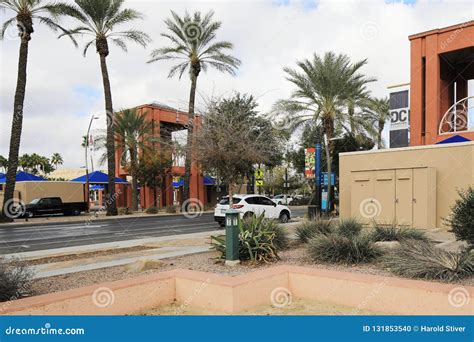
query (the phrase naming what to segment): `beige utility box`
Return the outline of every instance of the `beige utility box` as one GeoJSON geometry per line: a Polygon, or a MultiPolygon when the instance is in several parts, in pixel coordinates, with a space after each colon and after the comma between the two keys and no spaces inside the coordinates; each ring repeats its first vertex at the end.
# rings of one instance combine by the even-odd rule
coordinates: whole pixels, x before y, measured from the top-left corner
{"type": "Polygon", "coordinates": [[[466,189],[470,186],[474,186],[474,142],[427,146],[344,153],[340,153],[340,214],[342,218],[354,217],[365,223],[369,223],[373,221],[380,223],[389,223],[396,222],[401,225],[412,226],[418,228],[447,228],[444,219],[448,217],[455,202],[458,197],[458,190],[466,189]]]}

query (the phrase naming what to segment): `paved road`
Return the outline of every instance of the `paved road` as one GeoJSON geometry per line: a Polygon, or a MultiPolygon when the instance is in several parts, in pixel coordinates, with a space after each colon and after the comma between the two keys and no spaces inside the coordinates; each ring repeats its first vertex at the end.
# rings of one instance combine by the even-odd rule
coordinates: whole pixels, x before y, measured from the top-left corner
{"type": "MultiPolygon", "coordinates": [[[[212,213],[204,213],[203,215],[193,218],[187,218],[181,215],[127,218],[108,220],[91,220],[84,222],[33,224],[5,227],[0,227],[0,255],[40,250],[95,244],[109,242],[128,240],[193,233],[217,230],[218,226],[214,221],[212,213]]],[[[296,209],[292,212],[294,217],[302,217],[307,210],[301,209],[296,209]]]]}

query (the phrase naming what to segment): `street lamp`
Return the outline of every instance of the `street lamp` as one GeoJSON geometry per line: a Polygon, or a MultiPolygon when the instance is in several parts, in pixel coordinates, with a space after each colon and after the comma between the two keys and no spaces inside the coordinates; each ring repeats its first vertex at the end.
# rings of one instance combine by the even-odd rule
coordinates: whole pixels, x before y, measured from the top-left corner
{"type": "Polygon", "coordinates": [[[89,140],[89,136],[91,127],[93,120],[100,119],[94,115],[92,115],[89,123],[86,136],[85,153],[85,159],[86,179],[86,194],[87,210],[89,213],[90,205],[89,186],[89,182],[88,161],[88,156],[89,140]]]}

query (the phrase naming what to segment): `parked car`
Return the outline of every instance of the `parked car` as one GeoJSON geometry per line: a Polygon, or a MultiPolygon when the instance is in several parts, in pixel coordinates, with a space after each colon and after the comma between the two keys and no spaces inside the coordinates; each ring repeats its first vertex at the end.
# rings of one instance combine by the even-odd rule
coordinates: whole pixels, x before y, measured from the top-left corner
{"type": "Polygon", "coordinates": [[[25,206],[24,216],[30,218],[35,216],[50,215],[58,214],[71,215],[79,215],[83,212],[87,211],[87,202],[79,202],[63,203],[60,197],[46,197],[42,198],[37,198],[33,199],[30,203],[25,206]]]}
{"type": "Polygon", "coordinates": [[[285,195],[281,194],[273,197],[272,200],[278,204],[290,205],[293,200],[293,197],[286,195],[286,201],[285,199],[285,195]]]}
{"type": "MultiPolygon", "coordinates": [[[[258,195],[234,195],[232,208],[240,212],[240,217],[244,219],[250,217],[264,213],[265,218],[272,219],[278,219],[280,222],[285,223],[291,219],[291,211],[287,206],[276,203],[266,196],[258,195]]],[[[214,218],[221,226],[225,226],[225,212],[230,208],[229,203],[229,197],[225,196],[217,205],[214,212],[214,218]]]]}

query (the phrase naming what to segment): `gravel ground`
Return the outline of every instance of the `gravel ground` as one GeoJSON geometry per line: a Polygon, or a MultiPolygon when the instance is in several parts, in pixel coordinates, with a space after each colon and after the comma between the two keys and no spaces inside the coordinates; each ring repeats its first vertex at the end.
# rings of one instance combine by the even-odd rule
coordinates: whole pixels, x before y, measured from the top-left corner
{"type": "MultiPolygon", "coordinates": [[[[228,275],[236,275],[281,264],[295,265],[343,271],[394,277],[394,275],[382,269],[375,264],[357,265],[348,265],[316,264],[307,257],[305,249],[298,245],[286,251],[280,252],[280,261],[256,266],[247,262],[234,267],[225,266],[223,262],[217,259],[219,253],[215,252],[209,252],[162,260],[153,268],[142,271],[138,268],[126,266],[120,266],[51,277],[34,280],[32,286],[32,294],[36,295],[49,293],[111,281],[135,277],[141,275],[179,268],[218,273],[228,275]]],[[[474,276],[460,282],[460,284],[474,286],[474,276]]]]}

